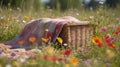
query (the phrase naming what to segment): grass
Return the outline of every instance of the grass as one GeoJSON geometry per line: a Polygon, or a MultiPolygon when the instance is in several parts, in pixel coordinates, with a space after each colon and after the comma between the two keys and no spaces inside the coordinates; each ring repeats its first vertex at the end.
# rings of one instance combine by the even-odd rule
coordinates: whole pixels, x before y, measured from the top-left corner
{"type": "MultiPolygon", "coordinates": [[[[20,57],[16,58],[18,59],[12,59],[16,57],[14,56],[13,55],[11,60],[11,57],[7,58],[0,58],[0,66],[3,67],[1,66],[7,67],[6,65],[10,66],[21,67],[21,66],[26,67],[32,66],[39,67],[71,67],[75,66],[82,67],[119,67],[120,65],[120,57],[119,59],[120,53],[120,44],[119,46],[120,40],[120,33],[117,34],[115,33],[120,31],[120,29],[117,28],[120,27],[120,12],[120,8],[113,9],[109,9],[101,7],[98,8],[100,9],[93,11],[95,10],[84,10],[74,9],[70,9],[64,12],[62,12],[58,10],[45,9],[41,8],[38,12],[36,12],[31,9],[30,11],[26,11],[22,12],[20,9],[16,10],[12,10],[11,8],[4,8],[6,9],[0,8],[0,43],[5,42],[12,39],[17,36],[27,23],[28,22],[33,19],[47,17],[51,17],[53,18],[67,16],[72,16],[77,18],[80,20],[90,21],[90,23],[95,24],[96,24],[96,33],[92,38],[91,36],[91,41],[95,41],[95,42],[91,43],[89,43],[91,46],[85,49],[83,49],[81,48],[76,51],[70,51],[70,55],[68,56],[67,56],[63,53],[65,55],[60,54],[61,52],[61,50],[57,50],[52,47],[44,47],[42,48],[40,54],[38,50],[32,51],[25,51],[29,53],[27,55],[21,52],[20,57]],[[68,61],[63,61],[62,59],[62,62],[57,59],[59,59],[61,58],[68,61]],[[94,37],[95,37],[97,36],[99,41],[96,41],[94,37]],[[112,38],[113,38],[116,40],[110,40],[110,42],[107,41],[112,38]],[[106,31],[101,30],[104,28],[106,31]],[[26,55],[29,58],[25,58],[26,55]],[[25,57],[22,57],[23,55],[25,57]],[[31,54],[32,52],[32,56],[31,54]],[[21,59],[22,58],[22,61],[21,59]],[[27,63],[24,63],[25,62],[27,63]]],[[[1,49],[4,51],[2,52],[9,51],[7,50],[1,49]]],[[[8,56],[12,54],[8,52],[8,56]]],[[[63,49],[62,51],[64,51],[63,49]]],[[[1,53],[0,55],[1,57],[1,53]]]]}

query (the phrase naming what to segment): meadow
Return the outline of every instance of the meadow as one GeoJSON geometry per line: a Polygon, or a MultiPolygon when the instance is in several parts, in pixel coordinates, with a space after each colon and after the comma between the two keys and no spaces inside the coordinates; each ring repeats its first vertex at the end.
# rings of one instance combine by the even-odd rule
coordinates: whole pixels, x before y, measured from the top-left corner
{"type": "MultiPolygon", "coordinates": [[[[19,8],[18,8],[15,10],[14,10],[10,8],[0,8],[0,43],[6,42],[7,41],[12,39],[17,36],[28,22],[33,19],[48,17],[52,18],[68,16],[72,16],[80,20],[84,20],[96,25],[96,32],[94,36],[91,36],[91,43],[87,43],[91,45],[91,46],[86,48],[86,49],[79,48],[78,50],[62,49],[63,50],[55,49],[55,48],[51,46],[52,43],[49,44],[51,45],[46,47],[43,45],[41,49],[42,50],[35,49],[27,51],[23,50],[23,51],[17,53],[10,50],[11,49],[0,48],[0,67],[43,67],[119,67],[120,65],[120,41],[120,10],[119,5],[117,8],[113,9],[103,8],[105,7],[101,6],[96,10],[91,10],[93,9],[88,10],[80,9],[68,9],[67,11],[61,12],[60,10],[56,10],[40,8],[37,12],[32,9],[28,11],[23,11],[19,8]]],[[[59,39],[58,42],[62,43],[62,39],[59,39]]],[[[0,44],[1,47],[2,44],[0,44]]]]}

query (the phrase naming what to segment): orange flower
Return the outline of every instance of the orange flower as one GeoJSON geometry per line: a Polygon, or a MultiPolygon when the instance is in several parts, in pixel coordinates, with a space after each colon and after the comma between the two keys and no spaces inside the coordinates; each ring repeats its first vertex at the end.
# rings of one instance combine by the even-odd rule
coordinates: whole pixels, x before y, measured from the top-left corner
{"type": "Polygon", "coordinates": [[[119,32],[114,32],[113,35],[115,36],[119,34],[119,32]]]}
{"type": "Polygon", "coordinates": [[[96,36],[96,38],[95,36],[92,40],[92,42],[100,47],[103,46],[102,39],[101,38],[96,36]]]}
{"type": "Polygon", "coordinates": [[[111,43],[107,45],[111,48],[116,48],[116,45],[115,44],[111,44],[111,43]]]}
{"type": "Polygon", "coordinates": [[[24,41],[23,40],[19,40],[17,43],[20,45],[23,45],[24,43],[24,41]]]}
{"type": "Polygon", "coordinates": [[[34,43],[36,39],[33,35],[32,37],[29,38],[29,42],[34,43]]]}
{"type": "Polygon", "coordinates": [[[57,56],[55,54],[51,56],[51,60],[54,61],[58,60],[57,59],[57,56]]]}
{"type": "Polygon", "coordinates": [[[77,66],[79,62],[80,61],[76,58],[74,57],[70,59],[71,64],[75,66],[77,66]]]}
{"type": "Polygon", "coordinates": [[[2,24],[4,23],[0,22],[0,26],[4,25],[2,24]]]}
{"type": "Polygon", "coordinates": [[[96,37],[93,38],[92,41],[94,44],[98,44],[102,42],[102,39],[101,38],[96,36],[96,37]]]}
{"type": "Polygon", "coordinates": [[[11,21],[12,19],[11,18],[7,18],[7,21],[11,21]]]}
{"type": "Polygon", "coordinates": [[[117,26],[117,31],[120,32],[120,25],[118,28],[117,26]]]}

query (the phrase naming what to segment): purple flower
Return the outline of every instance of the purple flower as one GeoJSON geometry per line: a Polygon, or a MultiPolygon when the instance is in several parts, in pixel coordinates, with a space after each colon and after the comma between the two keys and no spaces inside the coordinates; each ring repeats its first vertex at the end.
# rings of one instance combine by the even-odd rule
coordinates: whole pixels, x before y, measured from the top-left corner
{"type": "Polygon", "coordinates": [[[90,67],[91,65],[91,61],[90,60],[86,60],[85,62],[84,60],[84,64],[88,66],[86,67],[90,67]]]}
{"type": "Polygon", "coordinates": [[[114,42],[116,41],[116,38],[112,37],[111,36],[111,41],[114,42]]]}
{"type": "Polygon", "coordinates": [[[85,49],[87,50],[85,51],[90,52],[91,50],[91,48],[89,47],[85,49]]]}
{"type": "Polygon", "coordinates": [[[12,52],[14,53],[11,53],[11,56],[16,56],[16,53],[12,52]]]}
{"type": "Polygon", "coordinates": [[[107,32],[106,28],[102,28],[102,30],[100,30],[104,33],[107,32]]]}
{"type": "Polygon", "coordinates": [[[3,51],[0,49],[0,53],[1,55],[3,51]]]}

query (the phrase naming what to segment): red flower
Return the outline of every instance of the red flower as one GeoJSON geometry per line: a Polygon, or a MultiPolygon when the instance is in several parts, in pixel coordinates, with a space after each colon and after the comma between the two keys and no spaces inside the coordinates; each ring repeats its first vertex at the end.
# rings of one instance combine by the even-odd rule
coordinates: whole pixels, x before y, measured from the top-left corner
{"type": "Polygon", "coordinates": [[[48,55],[44,55],[43,57],[45,60],[49,60],[50,57],[48,55]]]}
{"type": "Polygon", "coordinates": [[[100,47],[104,46],[104,44],[102,43],[98,43],[99,48],[100,47]]]}
{"type": "Polygon", "coordinates": [[[113,35],[115,36],[119,34],[119,32],[114,32],[113,35]]]}
{"type": "Polygon", "coordinates": [[[105,39],[106,43],[111,43],[111,39],[109,38],[107,38],[105,39]]]}
{"type": "Polygon", "coordinates": [[[64,60],[63,58],[58,58],[59,63],[60,62],[64,60]]]}
{"type": "Polygon", "coordinates": [[[64,50],[66,51],[62,51],[59,53],[67,56],[68,56],[72,53],[71,52],[70,50],[64,50]]]}
{"type": "Polygon", "coordinates": [[[56,61],[57,60],[57,56],[56,55],[52,55],[51,58],[52,61],[56,61]]]}
{"type": "Polygon", "coordinates": [[[117,47],[113,44],[109,43],[108,45],[110,48],[114,48],[117,47]]]}
{"type": "Polygon", "coordinates": [[[110,38],[106,38],[105,41],[109,47],[114,48],[116,47],[114,44],[113,45],[110,38]]]}

